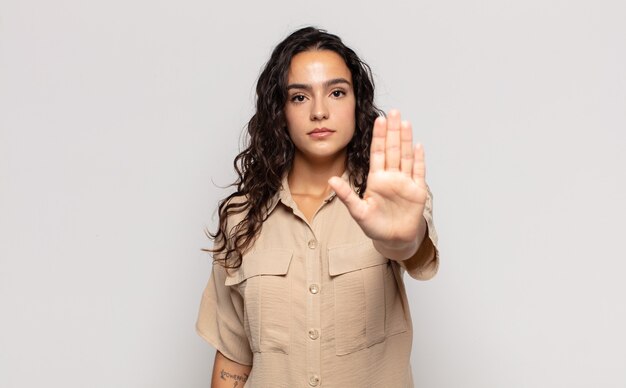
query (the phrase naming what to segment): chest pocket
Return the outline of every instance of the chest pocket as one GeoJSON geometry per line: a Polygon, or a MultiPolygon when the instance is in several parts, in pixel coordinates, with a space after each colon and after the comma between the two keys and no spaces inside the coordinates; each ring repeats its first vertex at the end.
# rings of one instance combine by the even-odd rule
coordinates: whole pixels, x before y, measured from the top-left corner
{"type": "Polygon", "coordinates": [[[397,282],[394,276],[391,262],[383,256],[375,249],[370,240],[365,242],[330,248],[328,252],[329,266],[329,273],[332,278],[335,300],[334,306],[335,320],[335,346],[337,355],[346,355],[384,341],[389,336],[407,331],[407,323],[397,282]]]}
{"type": "Polygon", "coordinates": [[[253,352],[275,352],[288,354],[290,342],[290,320],[292,303],[290,278],[287,276],[293,253],[289,250],[273,249],[254,251],[244,255],[241,266],[226,277],[225,285],[237,287],[244,300],[244,326],[253,352]]]}

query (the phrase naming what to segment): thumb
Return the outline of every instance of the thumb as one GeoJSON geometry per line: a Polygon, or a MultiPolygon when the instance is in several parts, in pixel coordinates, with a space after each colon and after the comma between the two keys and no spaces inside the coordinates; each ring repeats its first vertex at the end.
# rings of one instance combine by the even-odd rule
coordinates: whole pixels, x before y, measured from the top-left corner
{"type": "Polygon", "coordinates": [[[328,183],[342,202],[345,204],[349,212],[356,221],[361,218],[365,210],[365,202],[354,192],[346,181],[338,177],[333,177],[328,180],[328,183]]]}

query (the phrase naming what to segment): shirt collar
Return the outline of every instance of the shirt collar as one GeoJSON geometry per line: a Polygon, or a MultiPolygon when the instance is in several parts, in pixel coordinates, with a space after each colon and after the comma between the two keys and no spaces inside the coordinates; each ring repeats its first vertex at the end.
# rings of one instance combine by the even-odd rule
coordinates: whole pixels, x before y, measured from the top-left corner
{"type": "MultiPolygon", "coordinates": [[[[293,209],[297,207],[292,197],[289,186],[288,181],[288,172],[283,175],[281,186],[277,192],[271,200],[270,200],[267,212],[268,216],[272,212],[278,203],[281,202],[285,205],[293,209]]],[[[346,169],[341,176],[341,179],[347,181],[354,190],[354,187],[349,180],[349,173],[347,169],[346,169]]],[[[336,194],[332,189],[328,197],[324,200],[326,203],[329,202],[335,198],[336,194]]]]}

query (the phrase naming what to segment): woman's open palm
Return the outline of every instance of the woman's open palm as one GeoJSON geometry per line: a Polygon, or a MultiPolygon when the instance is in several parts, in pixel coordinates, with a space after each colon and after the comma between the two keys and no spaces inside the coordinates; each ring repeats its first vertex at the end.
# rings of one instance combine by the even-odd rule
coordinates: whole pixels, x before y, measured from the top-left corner
{"type": "Polygon", "coordinates": [[[370,155],[370,169],[368,174],[366,191],[362,199],[351,189],[347,182],[335,176],[329,180],[330,186],[347,207],[349,212],[367,236],[373,240],[408,243],[416,239],[427,196],[427,187],[425,181],[425,167],[423,147],[419,144],[413,146],[411,124],[407,121],[401,121],[400,112],[392,109],[388,114],[388,118],[378,117],[374,124],[370,155]]]}

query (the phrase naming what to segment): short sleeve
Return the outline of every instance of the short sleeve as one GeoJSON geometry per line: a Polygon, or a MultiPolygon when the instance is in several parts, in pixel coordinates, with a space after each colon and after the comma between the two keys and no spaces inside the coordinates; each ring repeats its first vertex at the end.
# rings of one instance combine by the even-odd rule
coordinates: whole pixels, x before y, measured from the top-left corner
{"type": "Polygon", "coordinates": [[[408,274],[413,278],[419,280],[428,280],[435,276],[438,270],[439,262],[438,235],[433,220],[433,196],[431,191],[427,184],[427,198],[424,209],[423,216],[427,225],[427,235],[421,244],[414,256],[406,260],[399,262],[400,266],[405,269],[408,274]]]}
{"type": "Polygon", "coordinates": [[[210,344],[228,358],[243,365],[252,365],[252,354],[247,336],[244,327],[244,300],[235,288],[225,285],[226,271],[219,263],[214,263],[211,275],[202,296],[196,326],[197,333],[210,344]]]}

